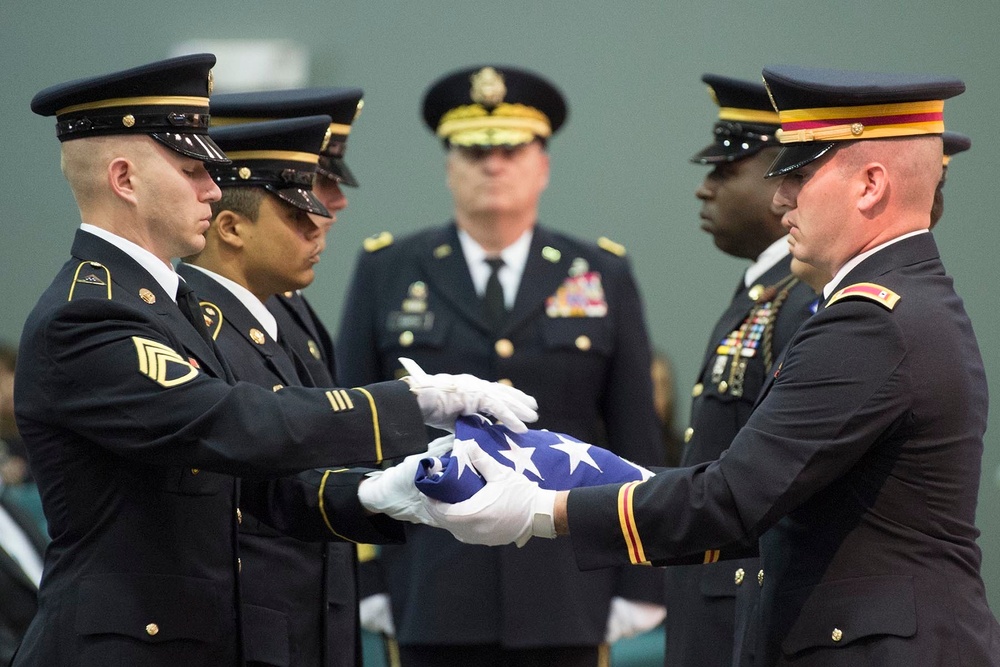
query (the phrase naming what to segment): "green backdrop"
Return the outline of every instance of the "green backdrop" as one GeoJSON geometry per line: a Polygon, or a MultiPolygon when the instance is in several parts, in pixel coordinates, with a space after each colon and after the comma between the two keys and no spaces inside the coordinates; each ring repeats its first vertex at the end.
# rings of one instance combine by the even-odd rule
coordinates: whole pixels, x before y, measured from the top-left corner
{"type": "MultiPolygon", "coordinates": [[[[450,210],[441,149],[420,122],[418,104],[425,85],[447,70],[481,62],[505,62],[540,70],[559,84],[570,100],[569,122],[551,144],[553,178],[542,204],[542,223],[592,239],[605,235],[627,246],[645,298],[653,341],[673,358],[679,380],[678,423],[685,428],[689,390],[709,331],[745,264],[722,255],[698,227],[698,203],[692,194],[706,171],[686,160],[709,139],[714,109],[699,79],[704,72],[757,78],[763,65],[776,63],[953,74],[965,79],[969,92],[947,103],[947,126],[973,137],[973,149],[952,161],[938,242],[976,326],[991,381],[1000,378],[1000,320],[991,286],[996,276],[998,185],[992,159],[997,152],[998,56],[996,26],[1000,24],[1000,4],[996,0],[914,1],[906,3],[700,0],[696,3],[636,0],[614,4],[589,0],[571,2],[399,0],[262,2],[256,1],[86,2],[4,0],[0,6],[0,60],[4,65],[0,103],[0,284],[4,289],[0,339],[15,340],[34,301],[65,259],[79,217],[60,172],[52,119],[31,115],[28,101],[40,88],[72,78],[111,71],[165,57],[173,44],[195,38],[281,38],[297,40],[310,50],[312,85],[358,85],[366,90],[366,105],[351,137],[350,164],[362,183],[334,230],[309,297],[334,331],[348,277],[363,237],[386,229],[397,235],[447,219],[450,210]]],[[[979,508],[985,577],[994,609],[1000,607],[1000,447],[996,418],[1000,389],[994,388],[992,427],[987,434],[979,508]]]]}

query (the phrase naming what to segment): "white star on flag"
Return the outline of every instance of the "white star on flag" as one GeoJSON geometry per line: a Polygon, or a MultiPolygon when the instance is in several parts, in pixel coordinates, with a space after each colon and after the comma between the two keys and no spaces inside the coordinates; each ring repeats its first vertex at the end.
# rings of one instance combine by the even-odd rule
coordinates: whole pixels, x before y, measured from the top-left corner
{"type": "Polygon", "coordinates": [[[544,479],[540,472],[532,460],[532,455],[535,450],[535,447],[522,447],[518,445],[511,439],[509,435],[504,435],[511,450],[500,450],[498,453],[513,462],[516,473],[523,473],[526,469],[533,473],[540,479],[544,479]]]}
{"type": "Polygon", "coordinates": [[[580,463],[584,462],[600,472],[603,472],[596,462],[589,453],[590,445],[586,443],[578,442],[567,439],[561,434],[556,434],[561,443],[551,445],[551,448],[562,451],[569,456],[569,473],[572,475],[580,463]]]}

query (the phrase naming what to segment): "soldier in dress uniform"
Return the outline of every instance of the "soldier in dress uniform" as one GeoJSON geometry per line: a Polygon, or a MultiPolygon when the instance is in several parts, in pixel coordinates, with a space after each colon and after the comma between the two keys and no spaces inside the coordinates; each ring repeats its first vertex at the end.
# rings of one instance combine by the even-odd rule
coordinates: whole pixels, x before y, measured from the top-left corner
{"type": "Polygon", "coordinates": [[[988,401],[985,372],[971,323],[940,258],[930,227],[930,211],[941,172],[944,101],[964,91],[961,80],[935,75],[902,75],[778,66],[763,69],[764,81],[779,113],[781,150],[767,174],[782,179],[774,198],[792,238],[792,255],[832,274],[819,310],[794,335],[781,362],[767,379],[754,412],[721,459],[692,467],[662,470],[645,482],[553,492],[541,489],[470,447],[470,461],[494,487],[477,503],[427,504],[432,525],[445,526],[465,541],[493,544],[570,533],[579,565],[586,569],[628,562],[662,564],[686,557],[712,561],[759,539],[761,567],[755,579],[761,590],[754,628],[754,665],[877,665],[881,667],[1000,665],[1000,628],[986,601],[975,520],[988,401]]]}
{"type": "Polygon", "coordinates": [[[331,535],[324,509],[373,490],[392,495],[382,482],[334,474],[323,466],[371,462],[425,450],[426,426],[480,408],[530,417],[530,401],[506,388],[469,378],[435,377],[350,389],[286,387],[278,391],[235,380],[228,365],[218,356],[191,288],[176,275],[170,260],[201,251],[219,189],[204,166],[230,162],[207,134],[213,54],[183,56],[47,88],[32,99],[32,111],[56,118],[64,171],[83,218],[70,257],[29,316],[22,337],[15,384],[15,415],[31,459],[52,540],[46,552],[37,613],[12,664],[17,665],[239,665],[243,660],[237,531],[241,500],[254,505],[256,517],[315,540],[331,535]],[[258,492],[251,487],[241,499],[240,477],[274,478],[258,492]],[[311,470],[299,478],[276,477],[311,470]]]}
{"type": "MultiPolygon", "coordinates": [[[[347,142],[353,126],[363,107],[363,90],[353,87],[320,87],[303,89],[220,94],[212,97],[213,126],[224,126],[266,119],[291,118],[322,114],[331,116],[327,137],[321,149],[312,192],[328,211],[329,217],[313,215],[313,220],[324,232],[319,241],[318,260],[326,246],[328,233],[349,203],[341,186],[358,187],[358,180],[345,161],[347,142]]],[[[336,382],[332,337],[303,292],[304,285],[274,295],[265,302],[273,316],[286,346],[297,354],[318,386],[334,386],[336,382]]],[[[369,556],[375,548],[365,544],[356,545],[331,543],[327,548],[328,563],[326,588],[329,601],[327,653],[328,659],[349,664],[358,653],[358,554],[369,556]],[[348,642],[347,637],[357,637],[357,642],[348,642]]]]}
{"type": "MultiPolygon", "coordinates": [[[[274,294],[297,290],[311,283],[327,225],[315,223],[313,216],[325,216],[329,213],[312,191],[316,167],[332,121],[328,115],[236,125],[210,130],[210,135],[234,162],[208,168],[222,190],[222,200],[213,204],[213,222],[206,234],[205,248],[178,266],[178,273],[195,289],[214,340],[236,377],[271,389],[287,386],[333,386],[329,377],[315,378],[300,356],[308,351],[292,348],[278,319],[264,306],[274,294]]],[[[344,666],[360,664],[353,560],[354,542],[402,541],[402,530],[396,522],[365,519],[355,497],[345,506],[324,508],[335,538],[348,543],[334,544],[304,542],[283,534],[255,518],[245,506],[239,532],[243,566],[243,627],[248,640],[245,657],[250,665],[344,666]]]]}
{"type": "MultiPolygon", "coordinates": [[[[566,119],[566,102],[558,89],[538,74],[514,67],[482,65],[453,72],[436,81],[425,94],[422,117],[444,145],[455,219],[397,241],[386,232],[365,241],[344,307],[337,343],[337,363],[341,381],[351,384],[402,375],[397,356],[410,356],[430,371],[468,372],[519,387],[539,399],[540,427],[567,433],[642,464],[658,463],[662,456],[650,379],[650,349],[641,302],[623,247],[611,241],[584,242],[537,224],[538,203],[550,177],[547,144],[566,119]]],[[[614,627],[636,624],[640,609],[653,612],[646,624],[655,625],[662,616],[656,571],[621,570],[581,573],[574,565],[569,545],[537,541],[527,547],[491,549],[460,544],[443,531],[407,525],[407,544],[382,548],[400,658],[403,665],[596,665],[606,663],[609,616],[616,596],[614,627]]]]}
{"type": "MultiPolygon", "coordinates": [[[[253,121],[321,115],[330,115],[329,135],[321,150],[313,192],[330,213],[329,217],[314,216],[314,221],[324,229],[320,254],[326,248],[326,235],[337,220],[337,214],[349,205],[342,186],[358,187],[358,180],[345,161],[347,142],[354,123],[363,108],[363,90],[353,87],[323,87],[317,88],[241,93],[226,93],[213,96],[211,103],[213,127],[253,121]]],[[[267,302],[267,307],[275,317],[290,346],[303,359],[315,381],[322,386],[333,385],[336,378],[332,338],[300,288],[277,294],[267,302]]]]}
{"type": "MultiPolygon", "coordinates": [[[[684,434],[685,445],[680,465],[689,466],[717,459],[746,422],[776,356],[806,318],[815,295],[790,272],[790,255],[780,213],[771,206],[777,183],[763,177],[780,148],[774,135],[780,124],[763,84],[712,74],[701,77],[718,109],[712,142],[691,158],[692,162],[712,167],[695,194],[701,202],[702,229],[711,234],[716,246],[726,254],[750,261],[728,306],[712,330],[692,397],[690,424],[684,434]]],[[[665,665],[689,667],[727,665],[731,662],[734,627],[734,599],[740,586],[751,583],[745,573],[759,570],[755,557],[724,562],[668,568],[665,573],[667,607],[665,665]]]]}

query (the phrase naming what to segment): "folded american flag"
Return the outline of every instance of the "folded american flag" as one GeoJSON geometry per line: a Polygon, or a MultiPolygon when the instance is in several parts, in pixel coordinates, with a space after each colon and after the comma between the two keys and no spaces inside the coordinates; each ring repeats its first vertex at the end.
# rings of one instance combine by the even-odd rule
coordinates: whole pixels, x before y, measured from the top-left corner
{"type": "Polygon", "coordinates": [[[469,499],[486,483],[471,465],[464,450],[475,443],[498,461],[520,473],[544,489],[557,490],[641,480],[651,477],[653,473],[602,448],[582,442],[565,434],[543,430],[529,430],[521,435],[478,415],[460,417],[456,422],[455,441],[452,451],[440,457],[429,457],[420,461],[415,478],[416,487],[427,496],[443,502],[455,503],[469,499]]]}

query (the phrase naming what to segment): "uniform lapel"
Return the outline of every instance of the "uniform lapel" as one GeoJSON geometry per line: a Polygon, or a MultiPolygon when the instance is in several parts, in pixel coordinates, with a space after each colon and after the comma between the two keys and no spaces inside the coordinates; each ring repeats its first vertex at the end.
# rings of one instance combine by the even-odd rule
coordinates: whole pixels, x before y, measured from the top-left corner
{"type": "MultiPolygon", "coordinates": [[[[751,287],[745,287],[741,292],[737,293],[727,309],[717,322],[709,342],[698,377],[703,377],[708,366],[714,359],[716,355],[716,349],[723,338],[740,326],[749,313],[755,302],[749,295],[751,287]]],[[[791,255],[787,255],[769,269],[755,281],[753,285],[762,285],[766,287],[775,284],[790,274],[791,255]]]]}
{"type": "Polygon", "coordinates": [[[156,280],[141,265],[115,246],[92,234],[78,231],[71,254],[81,261],[99,261],[108,269],[112,283],[111,298],[127,302],[156,314],[162,321],[173,337],[179,341],[186,352],[192,355],[203,369],[209,369],[214,376],[222,378],[228,377],[225,367],[219,360],[215,351],[182,314],[171,296],[167,294],[156,280]]]}
{"type": "MultiPolygon", "coordinates": [[[[505,324],[501,329],[501,333],[514,331],[527,320],[535,316],[538,310],[544,308],[548,297],[553,295],[569,274],[569,269],[574,258],[559,245],[555,238],[545,230],[536,226],[532,239],[527,261],[514,304],[505,324]],[[558,251],[558,258],[553,261],[543,256],[543,250],[546,246],[558,251]]],[[[549,252],[547,256],[555,258],[557,253],[549,252]]]]}
{"type": "Polygon", "coordinates": [[[456,313],[484,331],[491,331],[482,313],[480,299],[475,291],[466,261],[458,239],[456,228],[453,223],[438,234],[429,236],[427,245],[420,250],[420,263],[428,284],[456,313]]]}
{"type": "Polygon", "coordinates": [[[209,327],[214,339],[218,339],[219,327],[229,327],[241,341],[245,348],[260,356],[270,369],[287,385],[296,385],[300,384],[294,364],[280,345],[264,331],[263,327],[259,322],[232,292],[209,276],[198,270],[181,264],[177,270],[192,287],[198,296],[207,317],[212,318],[212,310],[218,311],[215,317],[221,318],[222,322],[215,322],[209,327]]]}

